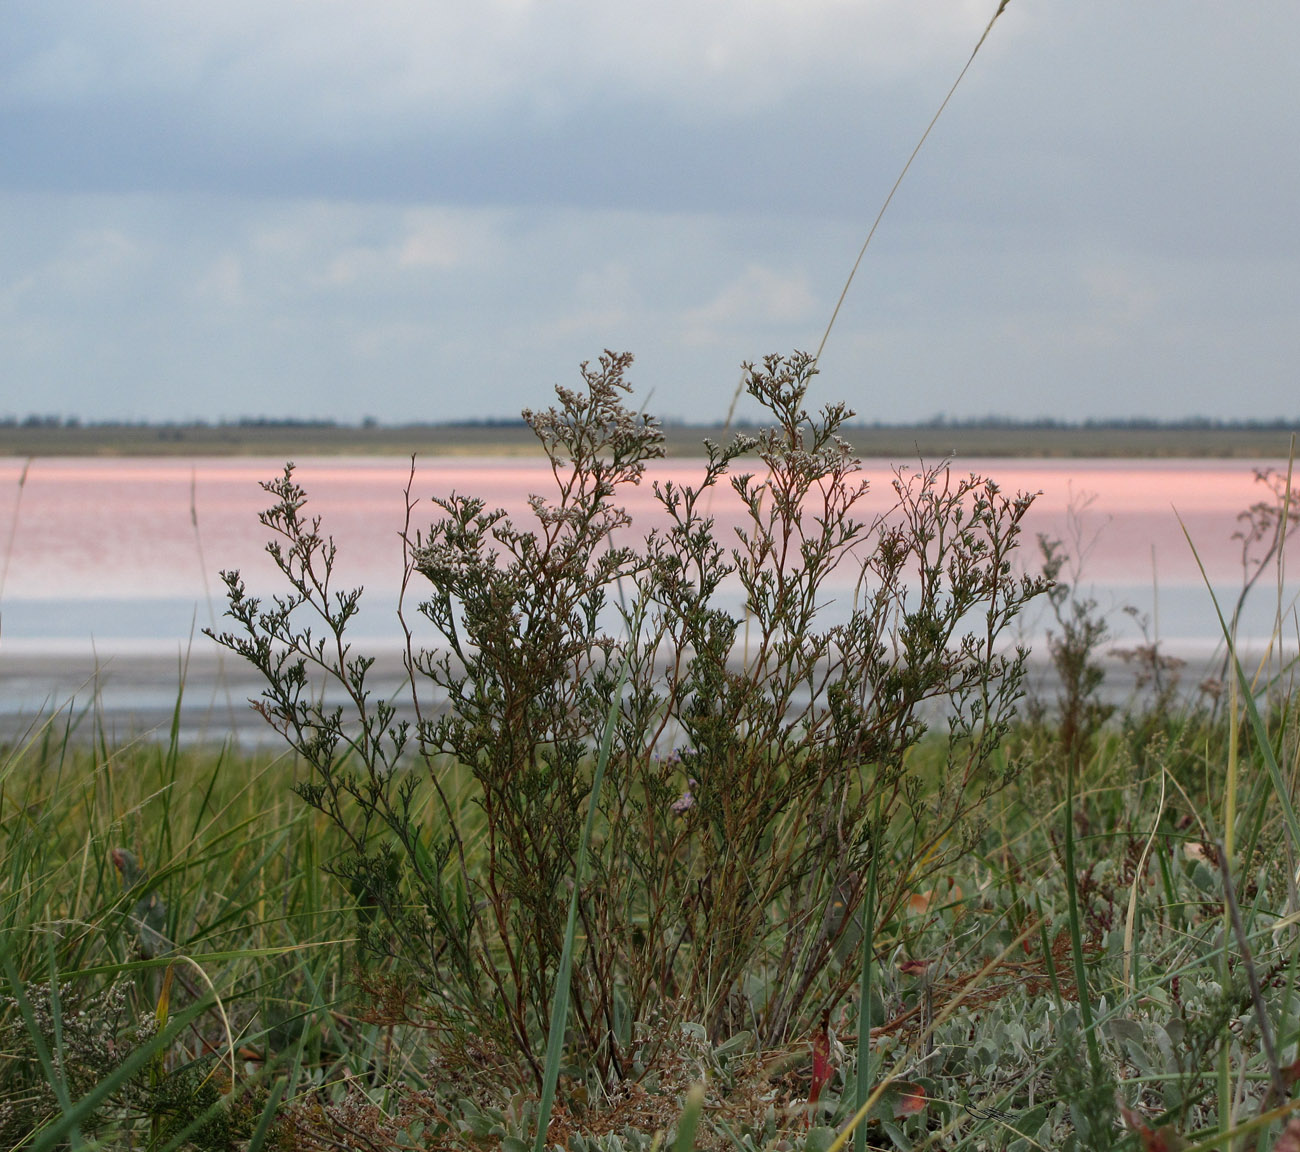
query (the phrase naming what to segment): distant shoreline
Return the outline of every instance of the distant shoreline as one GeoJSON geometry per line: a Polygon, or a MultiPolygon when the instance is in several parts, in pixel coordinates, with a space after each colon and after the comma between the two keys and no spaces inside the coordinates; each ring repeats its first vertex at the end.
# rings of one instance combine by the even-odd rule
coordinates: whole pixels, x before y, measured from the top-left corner
{"type": "MultiPolygon", "coordinates": [[[[233,457],[390,456],[540,455],[539,443],[525,425],[515,422],[354,426],[306,422],[253,421],[227,424],[86,424],[23,421],[0,424],[0,457],[90,456],[233,457]]],[[[929,423],[923,424],[849,427],[844,436],[859,457],[922,458],[1200,458],[1285,459],[1298,426],[1281,423],[1179,424],[1124,422],[1071,425],[1052,423],[929,423]]],[[[665,425],[667,455],[677,457],[703,456],[702,440],[722,441],[744,427],[726,432],[721,425],[665,425]]]]}
{"type": "MultiPolygon", "coordinates": [[[[181,744],[216,744],[231,740],[246,747],[279,745],[280,737],[252,706],[267,684],[249,664],[205,642],[191,651],[168,655],[65,653],[61,654],[9,653],[0,666],[0,749],[25,742],[48,725],[60,740],[66,732],[89,743],[103,732],[111,743],[150,737],[166,740],[174,721],[181,744]]],[[[405,719],[416,719],[406,705],[405,670],[400,657],[400,641],[359,643],[360,649],[377,658],[369,684],[376,693],[397,701],[405,719]]],[[[1139,691],[1133,666],[1110,653],[1097,654],[1107,676],[1101,694],[1106,701],[1121,707],[1139,691]]],[[[1044,699],[1055,699],[1055,674],[1045,652],[1036,650],[1029,663],[1027,686],[1044,699]]],[[[1197,684],[1218,662],[1203,654],[1184,669],[1180,689],[1189,700],[1195,697],[1197,684]]],[[[430,695],[430,684],[421,681],[427,709],[437,713],[443,705],[430,695]]],[[[330,701],[347,705],[341,694],[330,701]]]]}

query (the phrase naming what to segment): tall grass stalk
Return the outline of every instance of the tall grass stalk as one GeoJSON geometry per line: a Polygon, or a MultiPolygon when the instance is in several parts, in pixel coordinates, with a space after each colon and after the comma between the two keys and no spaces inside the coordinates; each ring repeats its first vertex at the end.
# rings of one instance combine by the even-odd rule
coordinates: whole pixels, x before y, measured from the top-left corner
{"type": "Polygon", "coordinates": [[[1255,1011],[1262,1046],[1267,1062],[1273,1097],[1280,1100],[1287,1096],[1287,1088],[1282,1077],[1270,1020],[1263,1003],[1257,969],[1252,954],[1247,934],[1237,901],[1226,847],[1220,841],[1218,862],[1230,926],[1247,973],[1252,1004],[1255,1011]]]}
{"type": "Polygon", "coordinates": [[[24,462],[18,481],[13,510],[6,535],[3,559],[0,563],[0,608],[3,603],[3,598],[15,543],[23,494],[32,462],[32,458],[28,457],[24,462]]]}
{"type": "MultiPolygon", "coordinates": [[[[197,468],[192,465],[189,490],[189,514],[201,576],[209,627],[214,630],[217,626],[217,614],[211,584],[211,570],[207,562],[197,510],[197,468]]],[[[225,699],[225,704],[231,723],[232,731],[235,727],[235,703],[225,676],[225,652],[218,652],[218,682],[225,699]]],[[[173,721],[173,739],[179,719],[180,700],[178,695],[176,711],[173,721]]],[[[192,621],[190,642],[193,638],[193,625],[192,621]]],[[[188,662],[189,650],[187,645],[186,658],[188,662]]]]}
{"type": "Polygon", "coordinates": [[[1160,823],[1165,811],[1167,771],[1162,765],[1160,776],[1160,792],[1157,810],[1134,872],[1133,882],[1130,887],[1128,904],[1125,919],[1123,949],[1124,954],[1123,971],[1123,982],[1129,994],[1134,995],[1137,989],[1138,979],[1134,948],[1134,938],[1138,912],[1138,903],[1140,882],[1145,873],[1148,859],[1159,832],[1160,823]]]}
{"type": "Polygon", "coordinates": [[[833,310],[814,357],[815,362],[819,361],[849,290],[870,244],[889,206],[916,158],[973,63],[975,58],[987,39],[995,24],[1007,7],[1009,0],[1000,0],[999,6],[983,32],[962,69],[953,83],[904,164],[876,216],[860,249],[833,310]]]}
{"type": "MultiPolygon", "coordinates": [[[[1210,596],[1226,646],[1229,669],[1229,746],[1223,812],[1222,867],[1224,874],[1223,946],[1221,957],[1221,977],[1226,985],[1230,977],[1231,942],[1233,938],[1233,898],[1229,868],[1233,857],[1240,756],[1238,742],[1239,716],[1244,706],[1258,754],[1263,761],[1272,785],[1274,799],[1283,814],[1287,837],[1285,843],[1289,860],[1293,862],[1300,843],[1300,827],[1291,799],[1290,790],[1278,763],[1271,739],[1257,707],[1254,688],[1248,681],[1236,651],[1236,628],[1240,611],[1240,600],[1231,624],[1225,618],[1196,546],[1180,516],[1179,521],[1210,596]]],[[[1220,1136],[1226,1142],[1234,1126],[1231,1054],[1227,1044],[1220,1046],[1218,1086],[1220,1136]]],[[[1286,533],[1291,471],[1289,463],[1286,495],[1277,531],[1283,539],[1286,533]]],[[[1276,1062],[1270,1043],[1269,1059],[1274,1082],[1278,1083],[1275,1071],[1276,1062]]],[[[1275,539],[1275,549],[1271,552],[1281,564],[1280,539],[1275,539]]],[[[1269,1026],[1259,1006],[1261,1035],[1269,1026]]],[[[1282,624],[1279,618],[1272,633],[1275,639],[1282,624]]],[[[1293,864],[1287,871],[1294,876],[1293,864]]]]}
{"type": "Polygon", "coordinates": [[[1224,829],[1226,849],[1231,856],[1233,825],[1225,823],[1229,812],[1235,814],[1235,796],[1238,772],[1234,717],[1244,709],[1257,749],[1267,771],[1273,790],[1273,797],[1282,812],[1288,836],[1286,843],[1292,858],[1300,847],[1300,824],[1293,805],[1288,784],[1281,770],[1269,735],[1255,700],[1255,693],[1236,654],[1235,637],[1224,616],[1196,546],[1180,517],[1180,523],[1206,586],[1228,649],[1230,664],[1230,683],[1234,690],[1240,692],[1240,701],[1233,708],[1229,718],[1230,732],[1234,736],[1228,763],[1228,792],[1232,794],[1232,800],[1225,794],[1224,829]]]}

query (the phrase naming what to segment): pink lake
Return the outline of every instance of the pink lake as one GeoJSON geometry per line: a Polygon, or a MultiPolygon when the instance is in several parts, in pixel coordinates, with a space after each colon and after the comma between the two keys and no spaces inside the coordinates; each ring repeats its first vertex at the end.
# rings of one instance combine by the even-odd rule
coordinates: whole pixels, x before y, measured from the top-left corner
{"type": "MultiPolygon", "coordinates": [[[[271,459],[34,459],[20,490],[23,460],[0,458],[0,543],[4,543],[0,644],[39,645],[55,606],[59,606],[58,636],[74,640],[79,604],[120,604],[121,640],[130,640],[130,605],[164,602],[197,605],[200,625],[221,608],[220,568],[240,568],[255,593],[278,591],[256,515],[269,501],[257,482],[275,477],[283,464],[271,459]]],[[[1030,568],[1037,562],[1036,532],[1062,537],[1084,553],[1083,580],[1105,605],[1147,599],[1141,610],[1157,612],[1166,633],[1187,639],[1213,637],[1213,615],[1183,525],[1194,542],[1218,591],[1230,597],[1241,583],[1241,545],[1232,539],[1240,510],[1266,495],[1249,462],[1176,460],[1149,461],[992,459],[963,466],[996,479],[1003,490],[1040,492],[1027,524],[1022,559],[1030,568]]],[[[401,568],[401,532],[410,462],[404,459],[328,459],[301,460],[296,475],[310,495],[309,510],[338,541],[342,582],[365,585],[371,602],[395,599],[401,568]]],[[[550,494],[554,484],[544,464],[537,460],[442,457],[416,463],[414,527],[425,527],[438,513],[427,497],[457,491],[526,516],[529,493],[550,494]]],[[[672,460],[649,467],[646,482],[623,497],[638,532],[660,522],[649,481],[695,482],[701,473],[699,461],[672,460]]],[[[863,470],[873,489],[862,514],[886,511],[892,503],[892,471],[883,461],[866,461],[863,470]]],[[[711,508],[726,536],[738,520],[739,502],[721,487],[711,508]]],[[[101,641],[111,639],[101,610],[94,630],[101,641]]],[[[1276,577],[1270,574],[1261,595],[1276,600],[1276,577]]]]}

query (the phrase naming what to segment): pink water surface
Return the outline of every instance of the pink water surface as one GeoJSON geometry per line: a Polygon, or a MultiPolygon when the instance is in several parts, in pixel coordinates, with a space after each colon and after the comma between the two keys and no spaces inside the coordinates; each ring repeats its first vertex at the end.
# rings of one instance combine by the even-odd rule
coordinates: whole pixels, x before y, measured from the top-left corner
{"type": "MultiPolygon", "coordinates": [[[[257,482],[277,476],[282,462],[268,459],[34,459],[0,458],[0,536],[4,599],[190,598],[220,593],[219,569],[237,566],[255,591],[279,588],[262,548],[268,536],[256,516],[269,500],[257,482]]],[[[1189,585],[1201,579],[1182,529],[1184,524],[1214,580],[1232,586],[1240,580],[1240,545],[1231,539],[1240,510],[1265,495],[1249,463],[1234,461],[1007,460],[964,465],[996,479],[1004,491],[1040,492],[1027,526],[1027,560],[1038,530],[1087,546],[1086,576],[1098,585],[1189,585]],[[1069,509],[1085,509],[1076,525],[1069,509]]],[[[322,516],[324,530],[338,538],[341,580],[387,594],[395,591],[399,577],[408,460],[331,458],[301,460],[296,475],[311,496],[307,512],[322,516]]],[[[494,458],[433,458],[417,463],[412,494],[420,498],[412,525],[423,528],[438,514],[427,497],[455,490],[525,515],[528,494],[553,492],[552,476],[541,461],[494,458]]],[[[649,480],[695,482],[701,473],[699,461],[673,460],[651,466],[646,482],[623,497],[638,530],[659,522],[649,480]]],[[[863,512],[884,511],[892,503],[891,468],[878,460],[863,466],[873,490],[863,512]]],[[[722,487],[712,508],[722,526],[738,522],[739,503],[722,487]]]]}

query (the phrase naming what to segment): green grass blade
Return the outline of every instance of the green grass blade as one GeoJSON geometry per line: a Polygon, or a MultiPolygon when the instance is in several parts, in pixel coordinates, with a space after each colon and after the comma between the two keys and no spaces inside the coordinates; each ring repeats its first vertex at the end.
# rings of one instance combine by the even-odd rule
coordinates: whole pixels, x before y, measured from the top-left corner
{"type": "Polygon", "coordinates": [[[279,1080],[272,1087],[267,1099],[261,1116],[249,1142],[246,1152],[261,1152],[266,1140],[270,1133],[271,1126],[275,1119],[281,1097],[287,1084],[284,1080],[279,1080]]]}
{"type": "Polygon", "coordinates": [[[1100,1050],[1096,1035],[1084,956],[1080,921],[1077,879],[1075,871],[1073,806],[1075,795],[1075,758],[1073,754],[1067,761],[1067,778],[1065,818],[1064,861],[1068,917],[1073,963],[1081,1021],[1084,1029],[1090,1064],[1095,1078],[1100,1079],[1102,1070],[1100,1050]]]}
{"type": "Polygon", "coordinates": [[[598,802],[604,775],[610,757],[614,732],[628,673],[628,662],[625,658],[606,719],[593,779],[583,833],[575,866],[574,885],[569,904],[564,941],[552,999],[548,1039],[534,1148],[534,1152],[543,1152],[558,1078],[567,1022],[573,949],[576,933],[577,907],[585,871],[587,854],[593,834],[598,802]]]}
{"type": "MultiPolygon", "coordinates": [[[[855,1108],[860,1108],[869,1097],[871,1080],[871,1003],[872,971],[874,964],[874,924],[877,875],[880,845],[876,844],[873,848],[863,912],[863,928],[861,958],[862,968],[860,977],[857,1058],[855,1085],[855,1108]]],[[[866,1152],[866,1127],[860,1124],[854,1129],[854,1152],[866,1152]]],[[[878,797],[875,815],[878,830],[880,802],[878,797]]]]}
{"type": "Polygon", "coordinates": [[[693,1152],[695,1145],[695,1136],[705,1097],[705,1086],[701,1083],[696,1083],[689,1091],[684,1109],[678,1124],[677,1134],[673,1146],[673,1152],[693,1152]]]}
{"type": "MultiPolygon", "coordinates": [[[[1222,631],[1229,648],[1229,656],[1241,693],[1249,724],[1271,780],[1275,797],[1282,812],[1293,849],[1300,852],[1300,827],[1288,788],[1266,729],[1255,702],[1254,695],[1237,655],[1235,640],[1226,622],[1203,563],[1186,527],[1180,517],[1179,522],[1210,596],[1222,631]]],[[[1225,828],[1225,835],[1231,831],[1225,828]]]]}

